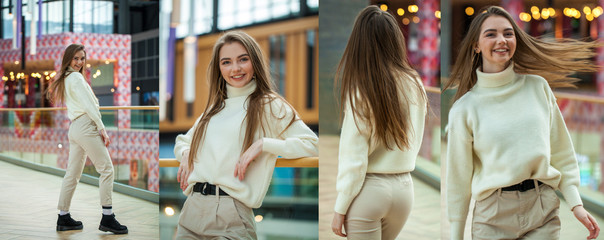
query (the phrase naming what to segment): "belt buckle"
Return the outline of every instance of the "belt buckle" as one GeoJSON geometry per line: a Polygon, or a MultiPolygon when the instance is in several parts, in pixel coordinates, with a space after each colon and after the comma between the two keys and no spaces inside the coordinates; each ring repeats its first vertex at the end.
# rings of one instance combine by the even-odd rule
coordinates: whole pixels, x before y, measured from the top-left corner
{"type": "Polygon", "coordinates": [[[203,183],[202,188],[201,186],[201,191],[200,191],[202,195],[208,195],[209,193],[209,188],[207,183],[203,183]]]}

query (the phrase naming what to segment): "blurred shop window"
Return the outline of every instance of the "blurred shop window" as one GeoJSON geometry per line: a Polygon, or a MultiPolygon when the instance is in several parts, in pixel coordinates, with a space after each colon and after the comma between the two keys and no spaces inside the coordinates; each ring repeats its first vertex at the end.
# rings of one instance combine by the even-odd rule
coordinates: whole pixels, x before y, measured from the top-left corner
{"type": "Polygon", "coordinates": [[[301,15],[318,13],[319,0],[258,0],[254,1],[244,0],[183,0],[180,3],[180,8],[174,11],[173,15],[180,16],[173,22],[177,23],[176,34],[176,38],[183,38],[188,35],[191,6],[195,11],[194,19],[195,25],[193,30],[195,35],[198,35],[261,23],[303,16],[301,15]],[[218,17],[214,16],[214,8],[216,4],[218,17]],[[301,6],[306,7],[305,12],[301,10],[301,6]],[[217,19],[215,23],[213,19],[217,19]]]}
{"type": "Polygon", "coordinates": [[[73,18],[74,22],[74,32],[101,33],[109,34],[113,33],[113,2],[109,1],[76,0],[78,1],[74,1],[74,14],[73,18]]]}
{"type": "Polygon", "coordinates": [[[235,27],[249,25],[274,19],[294,16],[300,12],[300,4],[299,0],[260,0],[256,1],[240,0],[225,0],[220,2],[219,8],[218,25],[218,29],[230,29],[235,27]]]}
{"type": "Polygon", "coordinates": [[[279,93],[284,97],[286,97],[285,84],[285,74],[286,62],[285,44],[286,40],[285,35],[273,35],[269,37],[270,51],[270,66],[272,78],[275,83],[279,93]]]}
{"type": "Polygon", "coordinates": [[[172,14],[181,15],[176,30],[176,34],[177,38],[183,38],[188,35],[189,28],[189,24],[188,20],[190,16],[192,6],[195,10],[194,29],[194,34],[202,34],[210,32],[213,24],[212,19],[213,15],[212,10],[213,12],[214,1],[210,0],[193,0],[195,1],[185,0],[181,0],[180,3],[181,4],[178,13],[176,11],[172,14]],[[191,6],[192,1],[195,5],[191,6]]]}
{"type": "MultiPolygon", "coordinates": [[[[105,33],[109,34],[113,33],[113,13],[114,3],[110,1],[74,0],[73,32],[79,33],[83,32],[90,33],[105,33]]],[[[42,4],[42,34],[53,34],[57,33],[68,32],[70,20],[69,11],[70,6],[68,0],[44,0],[42,4]]],[[[6,0],[0,0],[2,32],[1,38],[6,39],[13,38],[14,32],[12,25],[14,10],[10,7],[16,4],[16,0],[12,1],[6,0]]],[[[25,16],[25,24],[24,24],[26,36],[30,34],[29,28],[32,16],[28,13],[28,2],[24,1],[22,8],[23,16],[25,16]]]]}

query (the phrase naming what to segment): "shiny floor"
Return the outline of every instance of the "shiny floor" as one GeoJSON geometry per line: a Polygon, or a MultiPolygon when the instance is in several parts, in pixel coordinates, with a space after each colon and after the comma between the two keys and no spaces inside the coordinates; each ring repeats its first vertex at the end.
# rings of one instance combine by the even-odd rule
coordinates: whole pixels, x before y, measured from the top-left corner
{"type": "Polygon", "coordinates": [[[119,222],[129,227],[129,235],[116,235],[98,230],[101,217],[101,208],[99,204],[99,196],[98,187],[82,183],[79,183],[75,192],[70,211],[74,218],[83,222],[84,230],[56,232],[56,223],[58,210],[56,209],[62,178],[57,176],[44,173],[0,161],[0,184],[1,188],[0,215],[0,239],[134,239],[159,239],[159,226],[158,221],[159,215],[158,204],[114,192],[113,197],[113,209],[119,222]]]}

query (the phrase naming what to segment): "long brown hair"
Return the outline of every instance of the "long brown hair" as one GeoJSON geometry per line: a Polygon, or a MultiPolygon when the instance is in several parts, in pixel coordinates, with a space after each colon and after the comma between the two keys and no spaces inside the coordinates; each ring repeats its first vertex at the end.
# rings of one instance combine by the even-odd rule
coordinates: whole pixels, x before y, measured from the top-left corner
{"type": "MultiPolygon", "coordinates": [[[[63,55],[60,73],[56,79],[50,85],[46,90],[46,97],[53,103],[64,103],[65,87],[65,79],[69,74],[68,68],[70,65],[76,53],[80,51],[84,51],[85,56],[87,56],[84,46],[79,44],[70,44],[65,50],[63,55]]],[[[79,71],[84,77],[84,73],[86,64],[85,63],[79,71]]]]}
{"type": "MultiPolygon", "coordinates": [[[[270,107],[272,100],[281,99],[294,114],[288,125],[280,134],[292,125],[296,118],[297,114],[292,106],[274,91],[274,85],[271,78],[269,66],[257,42],[249,35],[241,31],[232,31],[226,33],[218,39],[213,49],[212,56],[207,72],[207,77],[209,85],[209,95],[207,104],[194,132],[188,161],[191,168],[196,157],[198,148],[203,142],[207,126],[211,118],[224,108],[224,103],[227,98],[227,93],[226,82],[221,75],[219,63],[219,52],[223,45],[235,42],[242,44],[248,53],[251,61],[254,72],[256,84],[256,89],[248,96],[248,100],[247,112],[244,121],[246,124],[246,131],[243,145],[242,152],[251,146],[254,140],[254,136],[259,127],[262,129],[263,134],[266,134],[263,119],[266,103],[270,107]]],[[[282,119],[286,116],[274,116],[281,119],[282,119]]],[[[273,113],[272,107],[268,109],[273,113]]]]}
{"type": "Polygon", "coordinates": [[[590,59],[595,55],[594,48],[603,45],[596,42],[587,42],[571,39],[557,39],[551,43],[531,36],[519,28],[509,13],[499,6],[489,6],[482,10],[471,22],[469,29],[462,42],[449,80],[445,85],[443,91],[457,85],[457,92],[454,98],[454,102],[469,91],[477,82],[476,69],[482,66],[482,56],[472,49],[477,45],[482,24],[490,16],[500,16],[505,18],[511,23],[517,41],[516,50],[512,58],[515,72],[527,74],[535,74],[544,77],[552,88],[557,87],[574,87],[574,83],[579,80],[568,76],[574,72],[596,72],[598,68],[590,59]],[[467,67],[467,63],[471,63],[471,67],[467,67]]]}
{"type": "Polygon", "coordinates": [[[340,112],[344,112],[347,104],[351,109],[357,126],[359,121],[366,123],[372,123],[371,130],[379,142],[385,145],[388,149],[392,149],[394,145],[402,150],[408,148],[413,134],[411,122],[409,115],[409,105],[413,103],[418,104],[427,104],[427,98],[422,86],[418,80],[419,76],[409,63],[407,57],[404,37],[394,16],[373,5],[365,8],[357,15],[353,29],[335,75],[335,81],[336,89],[341,83],[340,106],[340,112]],[[416,90],[421,98],[411,100],[407,89],[416,90]]]}

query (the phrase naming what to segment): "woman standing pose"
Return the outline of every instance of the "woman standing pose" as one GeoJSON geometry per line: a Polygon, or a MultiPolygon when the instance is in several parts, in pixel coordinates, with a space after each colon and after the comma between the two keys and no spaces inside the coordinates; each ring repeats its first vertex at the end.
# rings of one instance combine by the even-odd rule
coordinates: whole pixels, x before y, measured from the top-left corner
{"type": "Polygon", "coordinates": [[[534,38],[521,30],[507,12],[500,7],[490,6],[474,18],[462,43],[451,77],[444,89],[458,85],[455,101],[449,113],[449,125],[446,174],[448,217],[451,224],[451,239],[462,239],[471,197],[477,201],[473,212],[472,239],[558,239],[560,230],[559,201],[553,189],[561,191],[576,217],[590,232],[588,239],[597,238],[600,229],[594,218],[583,208],[578,189],[579,183],[579,170],[570,136],[550,87],[573,85],[568,75],[576,71],[594,71],[598,68],[588,60],[594,56],[592,48],[599,46],[596,42],[583,42],[570,39],[548,42],[534,38]]]}
{"type": "Polygon", "coordinates": [[[341,110],[344,114],[339,149],[339,164],[336,188],[338,192],[332,224],[332,229],[335,234],[352,239],[393,239],[397,237],[409,215],[413,201],[413,185],[410,173],[415,167],[415,163],[421,144],[427,107],[427,98],[421,81],[417,73],[407,61],[404,37],[394,17],[389,13],[381,10],[375,6],[368,6],[357,15],[352,32],[336,74],[336,85],[341,79],[341,110]],[[346,234],[341,230],[344,224],[346,234]]]}
{"type": "Polygon", "coordinates": [[[124,234],[128,233],[127,227],[119,223],[112,212],[113,167],[110,156],[106,147],[111,143],[101,119],[98,100],[83,75],[86,64],[86,53],[83,45],[71,44],[66,49],[63,56],[59,77],[48,87],[47,98],[54,102],[66,104],[68,116],[71,121],[68,136],[70,145],[68,166],[62,184],[58,207],[59,212],[56,231],[78,230],[83,228],[82,222],[73,220],[69,212],[70,205],[76,187],[82,174],[87,155],[89,156],[97,171],[100,175],[99,180],[99,187],[102,210],[102,219],[99,226],[99,230],[112,232],[118,234],[124,234]]]}
{"type": "Polygon", "coordinates": [[[256,230],[252,208],[259,208],[269,187],[277,156],[285,158],[295,158],[317,156],[317,148],[318,138],[299,118],[291,105],[274,91],[268,65],[257,42],[244,32],[232,31],[221,36],[215,44],[208,69],[209,97],[206,108],[193,127],[186,134],[177,136],[174,152],[180,164],[177,178],[187,198],[182,210],[177,231],[176,239],[201,239],[217,237],[232,239],[257,239],[256,230]]]}

